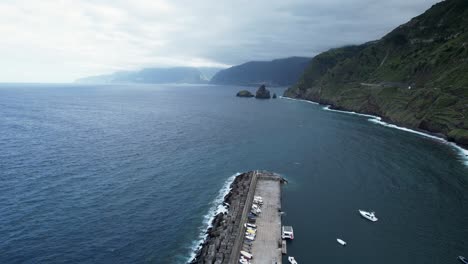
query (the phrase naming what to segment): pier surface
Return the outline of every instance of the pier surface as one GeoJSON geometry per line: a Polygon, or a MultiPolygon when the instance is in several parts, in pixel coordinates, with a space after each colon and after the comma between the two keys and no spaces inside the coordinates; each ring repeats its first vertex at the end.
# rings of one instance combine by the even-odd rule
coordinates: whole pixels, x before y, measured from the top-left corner
{"type": "Polygon", "coordinates": [[[258,175],[255,193],[255,196],[262,196],[264,204],[261,208],[262,212],[256,221],[257,229],[257,235],[252,247],[252,254],[254,257],[252,263],[256,263],[260,264],[265,263],[271,264],[272,263],[282,263],[281,242],[281,217],[280,213],[281,205],[281,192],[280,179],[277,177],[258,175]]]}
{"type": "Polygon", "coordinates": [[[281,216],[280,212],[281,204],[281,184],[283,180],[279,175],[265,171],[251,171],[237,176],[231,185],[231,191],[224,197],[224,204],[229,205],[228,213],[221,213],[215,216],[212,222],[212,226],[207,231],[207,237],[198,250],[195,257],[189,262],[193,264],[239,264],[240,252],[244,246],[244,236],[246,229],[244,225],[247,221],[247,216],[251,210],[254,198],[254,196],[262,196],[263,200],[262,211],[256,222],[257,228],[257,233],[256,238],[249,250],[253,257],[252,264],[264,264],[281,263],[281,216]]]}

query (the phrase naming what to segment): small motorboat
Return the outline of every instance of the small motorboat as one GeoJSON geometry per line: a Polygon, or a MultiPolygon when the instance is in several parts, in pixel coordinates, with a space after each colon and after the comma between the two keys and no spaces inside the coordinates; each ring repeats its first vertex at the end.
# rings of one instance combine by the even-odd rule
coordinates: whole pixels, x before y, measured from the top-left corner
{"type": "Polygon", "coordinates": [[[248,218],[251,219],[256,219],[257,216],[251,212],[248,214],[248,218]]]}
{"type": "Polygon", "coordinates": [[[337,238],[337,242],[343,246],[346,246],[347,243],[343,240],[339,238],[337,238]]]}
{"type": "Polygon", "coordinates": [[[256,231],[252,229],[248,229],[247,228],[246,233],[254,235],[256,234],[256,231]]]}
{"type": "Polygon", "coordinates": [[[293,240],[294,238],[294,234],[292,226],[283,226],[282,229],[282,239],[289,239],[293,240]]]}
{"type": "Polygon", "coordinates": [[[252,254],[249,253],[245,251],[240,251],[240,254],[244,257],[249,260],[253,258],[252,254]]]}
{"type": "Polygon", "coordinates": [[[254,233],[245,232],[245,236],[250,236],[254,238],[255,238],[256,234],[254,233]]]}
{"type": "Polygon", "coordinates": [[[375,213],[373,212],[368,212],[363,210],[359,210],[360,215],[367,219],[373,222],[375,222],[379,219],[375,216],[375,213]]]}
{"type": "Polygon", "coordinates": [[[255,240],[255,236],[251,235],[246,235],[245,238],[249,241],[254,241],[255,240]]]}
{"type": "Polygon", "coordinates": [[[242,264],[250,264],[252,263],[245,258],[246,257],[242,257],[239,259],[239,263],[242,264]]]}
{"type": "Polygon", "coordinates": [[[462,262],[466,264],[468,264],[468,259],[462,256],[458,256],[458,259],[462,262]]]}
{"type": "Polygon", "coordinates": [[[298,263],[295,259],[294,257],[290,256],[288,258],[289,263],[294,264],[298,264],[298,263]]]}
{"type": "Polygon", "coordinates": [[[253,224],[248,223],[244,224],[244,227],[256,228],[258,227],[254,224],[253,224]]]}

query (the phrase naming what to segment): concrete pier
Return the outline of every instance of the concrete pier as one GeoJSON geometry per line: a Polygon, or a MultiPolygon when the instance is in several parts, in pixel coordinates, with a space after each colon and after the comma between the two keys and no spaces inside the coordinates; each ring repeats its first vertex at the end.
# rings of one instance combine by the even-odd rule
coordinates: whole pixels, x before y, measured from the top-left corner
{"type": "Polygon", "coordinates": [[[264,204],[261,208],[262,212],[256,221],[257,229],[257,235],[252,247],[252,254],[254,258],[251,263],[261,264],[282,263],[282,255],[281,248],[282,244],[281,235],[281,185],[281,178],[274,175],[260,175],[257,180],[255,196],[262,196],[264,204]]]}
{"type": "Polygon", "coordinates": [[[230,205],[227,213],[223,214],[218,214],[212,222],[212,226],[207,232],[207,237],[197,252],[195,258],[189,263],[218,264],[235,264],[239,263],[240,253],[244,246],[244,238],[246,230],[244,226],[247,221],[248,215],[252,207],[254,196],[261,196],[263,199],[262,211],[256,222],[257,228],[256,238],[253,242],[249,250],[253,257],[252,263],[281,264],[281,216],[280,212],[281,206],[281,184],[283,180],[279,175],[264,171],[251,171],[237,176],[231,186],[231,190],[224,200],[224,203],[230,205]]]}

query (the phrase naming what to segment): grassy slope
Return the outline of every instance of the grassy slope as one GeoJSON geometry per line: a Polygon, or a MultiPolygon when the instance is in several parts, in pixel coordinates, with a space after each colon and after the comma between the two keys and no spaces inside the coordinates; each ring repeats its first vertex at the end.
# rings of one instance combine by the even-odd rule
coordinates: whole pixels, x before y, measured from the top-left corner
{"type": "Polygon", "coordinates": [[[448,0],[435,5],[424,13],[392,31],[380,40],[361,45],[329,50],[315,57],[311,62],[299,82],[285,92],[286,96],[308,99],[330,104],[337,108],[377,114],[397,124],[443,134],[460,144],[468,146],[468,0],[448,0]]]}

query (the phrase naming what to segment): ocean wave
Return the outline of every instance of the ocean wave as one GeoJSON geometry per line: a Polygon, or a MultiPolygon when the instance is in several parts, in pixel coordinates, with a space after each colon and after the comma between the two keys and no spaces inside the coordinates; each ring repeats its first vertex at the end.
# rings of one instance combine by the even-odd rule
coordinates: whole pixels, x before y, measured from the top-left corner
{"type": "MultiPolygon", "coordinates": [[[[392,128],[411,133],[416,134],[428,138],[432,139],[447,145],[453,148],[458,152],[461,162],[466,166],[468,166],[468,150],[460,146],[453,142],[451,142],[441,137],[440,137],[416,130],[411,129],[382,121],[382,118],[378,116],[366,114],[359,113],[352,111],[348,111],[332,109],[330,105],[327,105],[321,108],[324,110],[341,113],[367,117],[369,122],[387,127],[392,128]]],[[[315,104],[319,104],[320,103],[301,99],[296,99],[284,97],[281,96],[280,98],[293,100],[307,102],[315,104]]]]}
{"type": "Polygon", "coordinates": [[[284,99],[296,101],[300,101],[312,104],[319,105],[319,103],[317,102],[307,100],[292,98],[281,96],[279,96],[280,99],[284,99]]]}
{"type": "Polygon", "coordinates": [[[455,149],[458,153],[462,163],[468,167],[468,150],[463,148],[455,143],[447,140],[443,138],[420,131],[411,129],[382,121],[382,118],[378,116],[366,114],[363,114],[351,111],[347,111],[331,109],[329,105],[323,107],[324,110],[342,113],[356,115],[365,117],[369,117],[368,121],[372,122],[372,123],[399,130],[419,135],[428,138],[432,139],[447,145],[455,149]]]}
{"type": "Polygon", "coordinates": [[[447,141],[446,139],[436,136],[419,131],[403,127],[402,127],[382,121],[380,117],[376,117],[378,118],[371,118],[367,120],[371,122],[380,125],[387,127],[396,129],[412,133],[426,137],[437,141],[452,147],[453,148],[457,150],[460,158],[463,164],[464,163],[467,167],[468,165],[468,150],[463,148],[455,143],[453,142],[447,141]]]}
{"type": "Polygon", "coordinates": [[[202,225],[200,228],[200,233],[198,237],[192,244],[189,258],[187,259],[187,263],[189,263],[195,258],[197,251],[201,248],[201,244],[206,241],[207,235],[207,230],[212,226],[212,222],[217,214],[227,212],[228,208],[223,204],[225,196],[231,191],[231,185],[236,177],[242,173],[236,173],[231,176],[226,180],[215,199],[211,202],[211,206],[208,213],[204,216],[202,225]]]}

